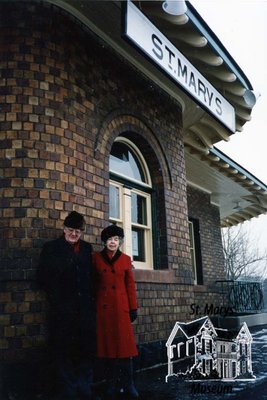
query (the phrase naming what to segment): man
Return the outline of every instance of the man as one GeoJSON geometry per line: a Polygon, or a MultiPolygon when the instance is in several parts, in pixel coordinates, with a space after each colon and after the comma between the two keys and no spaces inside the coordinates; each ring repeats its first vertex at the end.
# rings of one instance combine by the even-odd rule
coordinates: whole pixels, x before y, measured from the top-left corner
{"type": "Polygon", "coordinates": [[[47,293],[50,306],[50,319],[49,328],[51,349],[57,371],[61,399],[92,399],[92,393],[91,387],[92,381],[92,365],[95,347],[95,304],[93,290],[91,259],[92,246],[80,238],[85,226],[85,221],[82,215],[74,211],[65,218],[63,234],[60,238],[45,243],[41,253],[38,274],[38,280],[42,287],[47,293]]]}

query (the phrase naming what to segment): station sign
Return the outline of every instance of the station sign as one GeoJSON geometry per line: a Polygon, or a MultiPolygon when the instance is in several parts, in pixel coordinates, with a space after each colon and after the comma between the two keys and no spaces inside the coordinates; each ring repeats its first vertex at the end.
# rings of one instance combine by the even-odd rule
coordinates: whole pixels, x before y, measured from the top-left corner
{"type": "Polygon", "coordinates": [[[131,1],[127,1],[125,17],[125,29],[124,33],[125,37],[139,49],[185,91],[220,122],[232,132],[234,133],[236,129],[235,124],[235,112],[234,108],[209,82],[172,43],[159,30],[131,1]]]}

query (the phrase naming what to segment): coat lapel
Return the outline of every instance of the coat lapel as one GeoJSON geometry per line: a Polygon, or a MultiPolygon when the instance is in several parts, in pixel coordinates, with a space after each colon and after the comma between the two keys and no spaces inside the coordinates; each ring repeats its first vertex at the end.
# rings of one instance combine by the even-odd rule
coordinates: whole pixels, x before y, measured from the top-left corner
{"type": "Polygon", "coordinates": [[[105,249],[103,249],[100,254],[101,254],[102,258],[112,267],[114,267],[114,264],[118,259],[121,255],[121,251],[119,250],[117,250],[117,251],[113,257],[111,259],[108,255],[105,249]]]}

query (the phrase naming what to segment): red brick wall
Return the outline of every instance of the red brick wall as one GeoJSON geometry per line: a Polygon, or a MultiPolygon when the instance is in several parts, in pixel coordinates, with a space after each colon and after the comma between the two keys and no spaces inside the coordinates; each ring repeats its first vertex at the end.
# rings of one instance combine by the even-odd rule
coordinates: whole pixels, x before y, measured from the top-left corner
{"type": "MultiPolygon", "coordinates": [[[[84,214],[87,222],[85,237],[98,250],[100,230],[108,223],[108,163],[110,149],[117,135],[126,134],[140,147],[147,161],[157,195],[157,215],[159,271],[135,271],[140,309],[138,322],[135,326],[138,343],[167,339],[175,321],[188,319],[189,307],[193,300],[193,287],[191,283],[184,152],[180,127],[181,113],[179,104],[174,104],[169,97],[122,60],[88,31],[62,11],[53,6],[27,3],[20,4],[11,2],[0,4],[0,15],[6,15],[0,22],[0,60],[1,69],[0,92],[0,152],[2,180],[0,221],[1,235],[0,302],[0,349],[2,357],[17,359],[24,356],[29,350],[43,347],[45,340],[46,303],[44,294],[38,290],[35,281],[35,272],[41,247],[44,242],[60,235],[63,219],[72,208],[84,214]]],[[[210,281],[214,275],[209,268],[208,241],[205,246],[207,253],[205,267],[210,281]]]]}

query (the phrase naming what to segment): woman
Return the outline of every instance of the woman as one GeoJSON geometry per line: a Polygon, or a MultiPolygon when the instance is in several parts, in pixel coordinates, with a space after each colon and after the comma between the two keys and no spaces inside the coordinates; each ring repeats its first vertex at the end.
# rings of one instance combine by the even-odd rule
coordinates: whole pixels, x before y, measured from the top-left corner
{"type": "Polygon", "coordinates": [[[120,251],[119,248],[122,242],[124,235],[123,229],[115,225],[111,225],[104,229],[101,234],[101,239],[105,246],[102,251],[93,255],[93,262],[96,273],[97,288],[96,295],[97,319],[97,356],[105,360],[107,365],[108,396],[115,395],[121,391],[134,398],[138,398],[138,393],[134,385],[133,378],[132,357],[137,356],[138,353],[131,324],[137,317],[137,308],[136,291],[134,279],[132,271],[132,266],[130,257],[120,251]]]}

